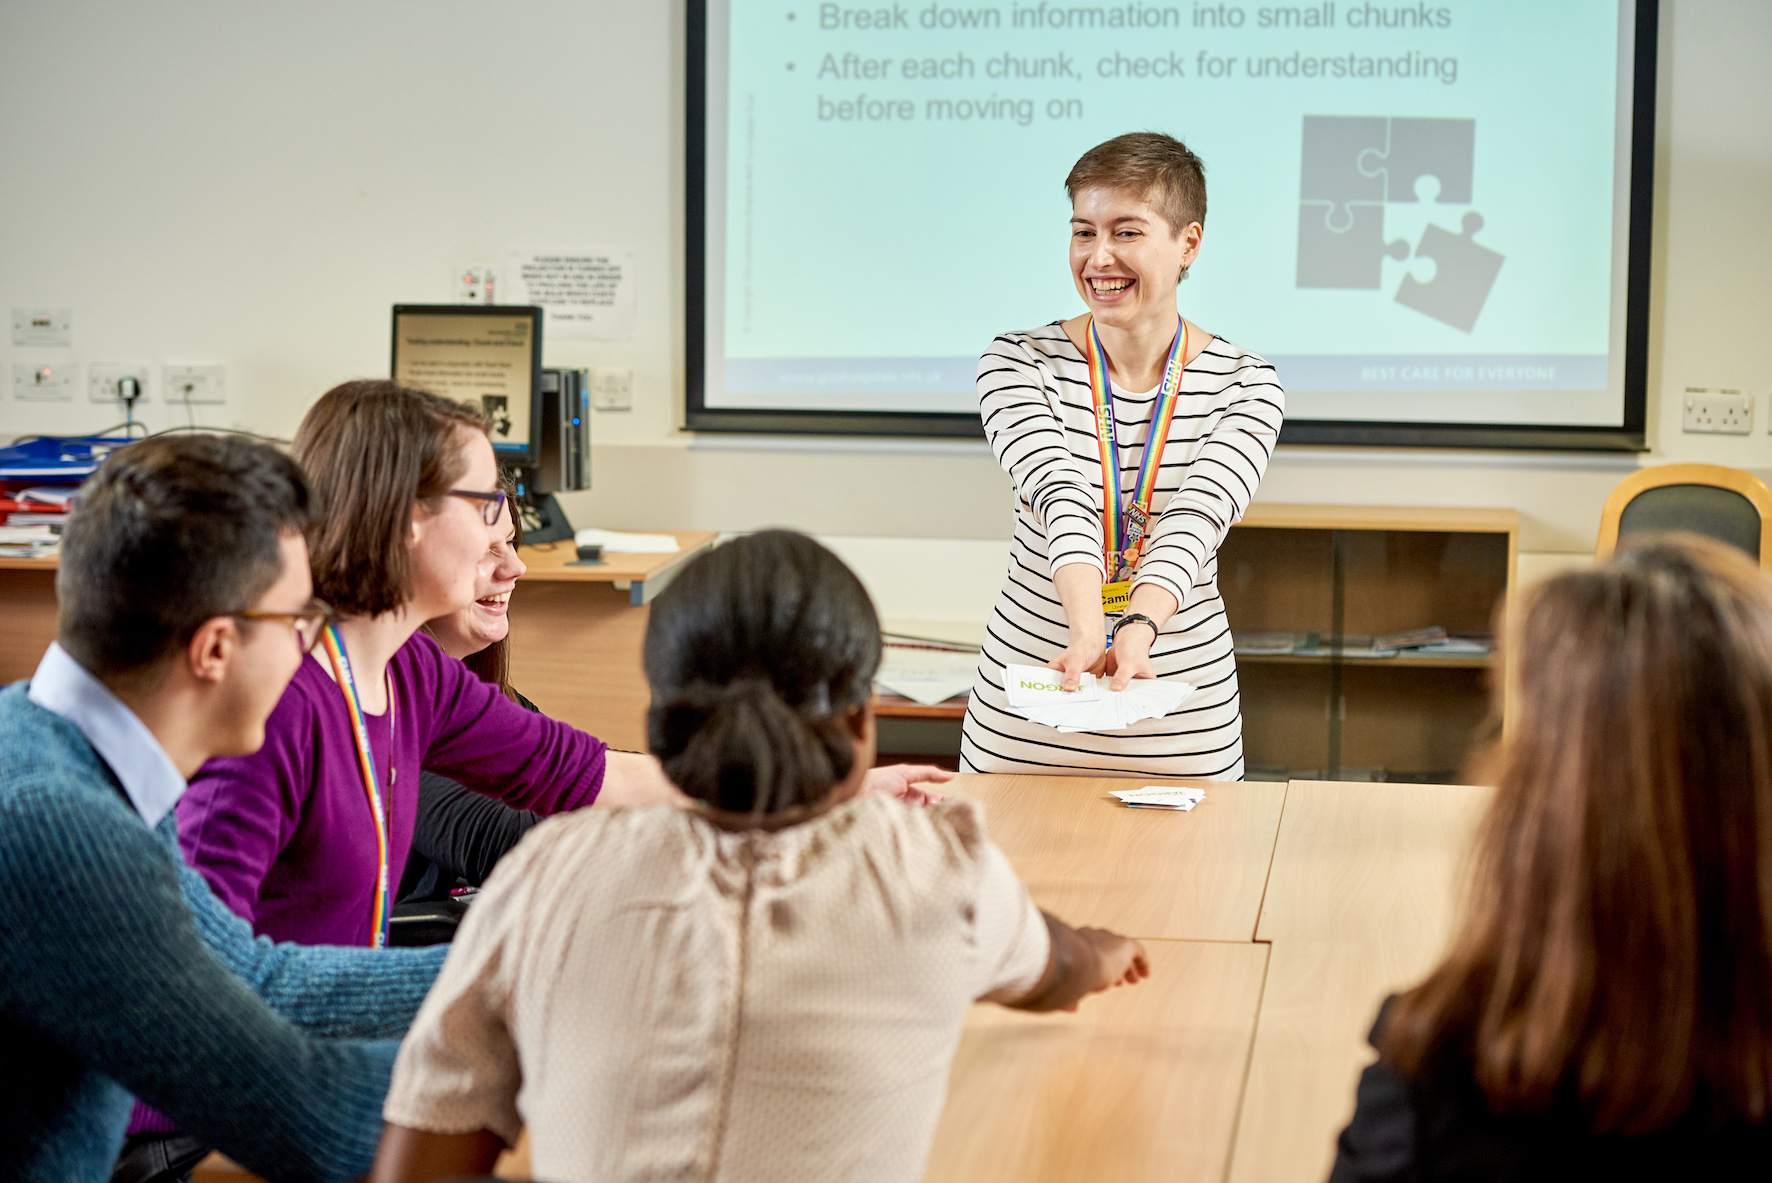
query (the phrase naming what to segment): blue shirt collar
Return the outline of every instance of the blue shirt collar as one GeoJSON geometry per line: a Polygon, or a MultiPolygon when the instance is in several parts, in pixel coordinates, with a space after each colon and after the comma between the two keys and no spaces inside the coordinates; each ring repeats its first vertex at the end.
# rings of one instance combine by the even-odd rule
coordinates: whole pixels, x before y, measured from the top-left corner
{"type": "Polygon", "coordinates": [[[155,827],[184,793],[188,784],[162,746],[141,719],[106,686],[86,670],[57,643],[51,643],[30,681],[28,696],[32,702],[72,723],[115,774],[133,806],[150,828],[155,827]]]}

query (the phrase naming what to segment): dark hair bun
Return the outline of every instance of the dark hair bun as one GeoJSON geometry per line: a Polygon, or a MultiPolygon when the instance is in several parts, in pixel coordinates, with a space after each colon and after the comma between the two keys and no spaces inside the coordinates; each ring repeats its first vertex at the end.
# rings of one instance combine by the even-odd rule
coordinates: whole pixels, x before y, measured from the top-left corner
{"type": "Polygon", "coordinates": [[[767,680],[748,676],[720,686],[698,681],[655,709],[653,745],[672,781],[694,798],[731,812],[772,812],[789,804],[816,802],[851,771],[854,741],[832,717],[812,718],[789,706],[767,680]]]}
{"type": "Polygon", "coordinates": [[[881,646],[877,617],[862,585],[834,554],[804,535],[774,529],[733,540],[688,564],[653,604],[645,642],[645,664],[654,699],[648,715],[648,742],[673,782],[689,795],[729,812],[766,814],[817,804],[853,770],[856,740],[845,718],[868,700],[881,646]]]}

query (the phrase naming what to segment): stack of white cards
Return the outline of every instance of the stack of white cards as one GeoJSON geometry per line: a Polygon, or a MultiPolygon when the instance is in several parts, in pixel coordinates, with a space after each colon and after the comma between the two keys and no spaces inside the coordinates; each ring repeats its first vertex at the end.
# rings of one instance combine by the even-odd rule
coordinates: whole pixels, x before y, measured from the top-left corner
{"type": "Polygon", "coordinates": [[[1202,789],[1184,786],[1153,786],[1138,789],[1113,791],[1112,795],[1129,807],[1183,810],[1190,810],[1204,799],[1205,794],[1202,789]]]}
{"type": "Polygon", "coordinates": [[[1009,706],[1023,717],[1062,732],[1091,732],[1120,730],[1146,719],[1162,717],[1172,711],[1195,688],[1185,683],[1148,679],[1133,679],[1122,692],[1108,690],[1109,679],[1083,673],[1078,690],[1062,691],[1062,672],[1038,667],[1009,664],[1004,671],[1009,706]]]}

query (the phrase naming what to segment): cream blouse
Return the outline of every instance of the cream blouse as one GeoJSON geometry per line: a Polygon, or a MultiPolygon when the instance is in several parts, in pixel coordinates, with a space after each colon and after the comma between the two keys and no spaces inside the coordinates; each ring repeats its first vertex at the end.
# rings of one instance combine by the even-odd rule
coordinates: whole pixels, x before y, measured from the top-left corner
{"type": "Polygon", "coordinates": [[[1020,999],[1040,982],[1049,956],[1048,930],[1027,892],[986,834],[980,806],[959,799],[923,808],[868,794],[800,825],[772,833],[722,831],[694,813],[665,807],[573,813],[542,822],[499,866],[467,916],[437,982],[401,1049],[384,1112],[388,1122],[435,1132],[494,1131],[512,1143],[527,1124],[535,1175],[557,1183],[637,1181],[915,1181],[922,1173],[963,1020],[974,999],[1020,999]]]}

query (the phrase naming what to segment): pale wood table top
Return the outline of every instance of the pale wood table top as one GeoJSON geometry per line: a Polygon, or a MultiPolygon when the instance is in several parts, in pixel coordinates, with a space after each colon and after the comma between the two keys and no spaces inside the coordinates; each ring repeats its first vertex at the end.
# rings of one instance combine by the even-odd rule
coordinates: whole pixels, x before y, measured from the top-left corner
{"type": "Polygon", "coordinates": [[[1267,960],[1267,946],[1251,943],[1148,941],[1153,973],[1144,983],[1084,999],[1077,1014],[1032,1015],[986,1004],[972,1008],[952,1067],[949,1095],[938,1126],[925,1179],[930,1183],[1026,1183],[1220,1180],[1225,1168],[1267,960]]]}
{"type": "Polygon", "coordinates": [[[1164,784],[1195,783],[1206,790],[1206,800],[1188,812],[1126,808],[1108,791],[1138,787],[1146,781],[1082,777],[962,775],[943,788],[984,802],[989,835],[1002,848],[1040,906],[1072,924],[1104,927],[1142,939],[1249,941],[1253,938],[1287,787],[1280,783],[1155,781],[1164,784]]]}
{"type": "Polygon", "coordinates": [[[1335,1139],[1352,1115],[1358,1076],[1374,1057],[1366,1038],[1383,997],[1414,985],[1440,960],[1452,931],[1463,890],[1471,838],[1493,790],[1469,786],[1291,782],[1257,935],[1273,944],[1230,1173],[1230,1183],[1325,1179],[1333,1162],[1335,1139]]]}
{"type": "MultiPolygon", "coordinates": [[[[1072,922],[1110,927],[1144,939],[1154,966],[1147,983],[1086,999],[1077,1015],[1028,1015],[989,1005],[973,1007],[958,1048],[926,1178],[933,1183],[1161,1180],[1248,1183],[1324,1179],[1333,1159],[1334,1139],[1351,1115],[1358,1076],[1371,1057],[1364,1040],[1382,997],[1417,981],[1439,958],[1454,922],[1470,836],[1491,791],[1467,786],[1300,782],[1203,783],[1207,799],[1189,813],[1125,809],[1107,791],[1142,782],[1099,778],[960,776],[950,789],[985,802],[989,828],[1041,905],[1072,922]]],[[[499,1165],[504,1178],[528,1178],[526,1146],[499,1165]]],[[[213,1158],[199,1178],[237,1183],[213,1158]]]]}
{"type": "Polygon", "coordinates": [[[657,531],[673,534],[680,548],[672,554],[637,554],[606,552],[596,564],[581,564],[577,558],[576,547],[570,540],[519,548],[520,556],[529,569],[523,577],[525,581],[584,583],[630,583],[632,605],[647,604],[689,559],[713,545],[719,535],[714,531],[657,531]]]}

